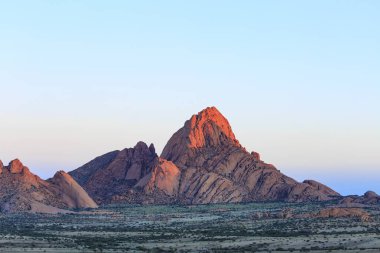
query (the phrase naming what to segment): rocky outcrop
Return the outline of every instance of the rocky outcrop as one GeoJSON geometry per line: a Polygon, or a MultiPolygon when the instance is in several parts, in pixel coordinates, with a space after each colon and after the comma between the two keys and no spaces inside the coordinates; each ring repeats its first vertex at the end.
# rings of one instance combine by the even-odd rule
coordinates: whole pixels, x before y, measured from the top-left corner
{"type": "Polygon", "coordinates": [[[177,166],[176,166],[171,162],[167,161],[163,159],[159,159],[155,164],[154,168],[135,185],[136,188],[142,188],[145,194],[152,194],[156,191],[159,191],[168,196],[172,197],[176,197],[178,193],[179,182],[180,176],[180,172],[177,166]]]}
{"type": "Polygon", "coordinates": [[[380,204],[380,196],[374,192],[372,191],[367,191],[363,196],[359,196],[355,195],[347,196],[340,200],[340,204],[347,205],[347,206],[364,205],[371,205],[380,204]]]}
{"type": "Polygon", "coordinates": [[[8,167],[9,167],[9,171],[14,174],[18,174],[23,172],[24,168],[25,170],[29,170],[25,167],[24,167],[22,163],[17,159],[16,159],[12,161],[11,161],[8,167]]]}
{"type": "Polygon", "coordinates": [[[260,155],[256,152],[249,153],[237,140],[227,119],[214,107],[210,107],[193,116],[174,134],[165,147],[160,158],[156,154],[153,145],[149,147],[144,143],[140,142],[133,148],[125,149],[121,151],[114,151],[96,158],[74,171],[70,173],[97,203],[127,202],[132,203],[171,203],[176,202],[190,204],[220,203],[254,201],[319,201],[330,200],[339,196],[338,193],[320,183],[310,180],[300,183],[291,178],[284,175],[272,165],[261,160],[260,155]]]}
{"type": "Polygon", "coordinates": [[[139,141],[134,148],[130,148],[119,151],[115,151],[96,158],[83,166],[69,173],[73,178],[77,180],[95,201],[102,204],[119,202],[138,203],[156,203],[161,204],[174,202],[178,192],[180,171],[174,164],[158,157],[155,151],[153,144],[148,147],[145,143],[139,141]]]}
{"type": "Polygon", "coordinates": [[[269,211],[256,212],[252,213],[251,218],[256,220],[267,219],[290,219],[297,216],[293,214],[293,209],[287,208],[285,208],[281,210],[269,211]]]}
{"type": "Polygon", "coordinates": [[[97,206],[78,184],[67,174],[63,172],[58,173],[53,179],[46,181],[31,173],[32,172],[17,159],[10,162],[8,166],[2,166],[2,172],[0,175],[0,208],[1,212],[47,212],[51,213],[62,212],[67,212],[67,209],[82,208],[93,208],[97,206]]]}
{"type": "Polygon", "coordinates": [[[369,213],[360,208],[346,208],[330,207],[320,210],[318,213],[309,215],[309,217],[318,218],[356,218],[361,220],[362,221],[370,221],[371,217],[369,213]]]}
{"type": "Polygon", "coordinates": [[[210,107],[191,117],[180,130],[175,133],[164,148],[161,157],[172,162],[178,166],[181,171],[179,198],[181,202],[194,204],[203,203],[235,202],[248,201],[318,201],[329,200],[340,195],[327,187],[315,181],[307,181],[300,183],[284,175],[272,165],[263,162],[257,152],[248,153],[240,144],[235,137],[227,120],[215,107],[210,107]]]}

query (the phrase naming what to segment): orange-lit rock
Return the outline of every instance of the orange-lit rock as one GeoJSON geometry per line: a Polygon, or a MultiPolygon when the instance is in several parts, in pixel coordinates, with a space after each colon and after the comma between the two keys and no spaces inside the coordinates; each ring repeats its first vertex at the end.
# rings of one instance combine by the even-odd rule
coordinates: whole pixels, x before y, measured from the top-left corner
{"type": "Polygon", "coordinates": [[[136,188],[143,187],[145,194],[151,194],[156,191],[160,191],[169,196],[176,196],[178,193],[179,182],[180,176],[180,172],[178,168],[171,162],[167,161],[163,159],[159,159],[150,173],[140,180],[135,186],[136,188]]]}
{"type": "Polygon", "coordinates": [[[236,139],[231,127],[227,119],[214,107],[209,107],[195,115],[194,115],[187,121],[185,123],[184,127],[177,131],[169,141],[163,151],[161,157],[166,158],[164,159],[180,162],[187,158],[183,157],[189,155],[190,150],[194,150],[209,147],[218,147],[228,145],[239,147],[241,147],[239,143],[236,139]]]}
{"type": "Polygon", "coordinates": [[[10,172],[15,174],[20,173],[23,171],[24,167],[24,166],[19,159],[14,159],[16,160],[12,160],[9,164],[8,166],[10,171],[10,172]]]}

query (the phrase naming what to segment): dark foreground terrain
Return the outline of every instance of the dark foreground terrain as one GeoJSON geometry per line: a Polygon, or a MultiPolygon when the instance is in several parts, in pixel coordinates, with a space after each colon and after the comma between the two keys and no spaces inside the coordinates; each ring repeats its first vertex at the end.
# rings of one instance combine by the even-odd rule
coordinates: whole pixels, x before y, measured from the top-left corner
{"type": "Polygon", "coordinates": [[[324,208],[324,204],[253,203],[249,204],[228,204],[193,206],[110,206],[91,211],[83,211],[79,213],[58,215],[20,214],[9,214],[0,216],[0,252],[285,252],[380,252],[380,206],[375,206],[364,208],[371,216],[371,220],[364,220],[359,217],[343,218],[321,218],[309,217],[309,213],[315,213],[324,208]]]}

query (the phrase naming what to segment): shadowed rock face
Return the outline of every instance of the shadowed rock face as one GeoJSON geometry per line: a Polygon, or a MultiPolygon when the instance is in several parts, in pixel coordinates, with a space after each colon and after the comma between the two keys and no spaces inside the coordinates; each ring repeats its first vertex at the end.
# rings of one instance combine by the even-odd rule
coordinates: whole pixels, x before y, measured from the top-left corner
{"type": "Polygon", "coordinates": [[[9,165],[4,167],[0,161],[1,174],[0,175],[0,208],[2,212],[17,212],[21,211],[38,212],[50,213],[67,212],[62,209],[80,208],[93,208],[97,206],[78,184],[67,174],[63,172],[57,173],[53,179],[47,181],[43,180],[29,171],[30,170],[17,159],[10,162],[9,165]]]}
{"type": "Polygon", "coordinates": [[[174,164],[158,157],[152,144],[148,147],[144,142],[139,142],[135,147],[109,153],[94,159],[81,167],[69,173],[73,178],[77,180],[95,201],[102,203],[126,202],[133,203],[166,203],[173,202],[178,192],[179,176],[180,172],[174,164]]]}
{"type": "Polygon", "coordinates": [[[255,152],[248,153],[240,144],[236,138],[228,121],[215,107],[210,107],[191,117],[171,138],[165,147],[160,158],[156,155],[153,145],[148,148],[145,143],[138,143],[134,148],[111,152],[95,159],[85,165],[70,173],[98,203],[122,202],[139,203],[170,203],[177,202],[189,204],[220,203],[250,201],[318,201],[329,200],[340,195],[335,191],[315,181],[309,180],[300,183],[284,175],[273,166],[262,161],[259,154],[255,152]]]}

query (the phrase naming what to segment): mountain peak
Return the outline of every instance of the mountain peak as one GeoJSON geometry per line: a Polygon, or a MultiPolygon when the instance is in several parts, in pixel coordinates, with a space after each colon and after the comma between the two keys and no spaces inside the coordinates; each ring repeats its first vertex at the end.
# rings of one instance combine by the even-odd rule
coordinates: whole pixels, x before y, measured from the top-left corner
{"type": "Polygon", "coordinates": [[[162,152],[161,157],[171,161],[178,161],[178,159],[186,159],[186,156],[198,150],[205,148],[215,148],[217,149],[225,147],[237,147],[242,148],[235,136],[228,121],[219,111],[216,107],[208,107],[195,115],[185,122],[184,126],[175,133],[170,139],[162,152]]]}
{"type": "Polygon", "coordinates": [[[148,146],[145,142],[141,141],[139,141],[133,148],[135,156],[138,157],[156,157],[157,155],[155,152],[155,148],[153,144],[150,144],[149,148],[148,146]]]}
{"type": "Polygon", "coordinates": [[[210,114],[214,113],[222,115],[218,109],[214,106],[209,106],[207,107],[198,113],[199,114],[206,113],[210,113],[210,114]]]}
{"type": "Polygon", "coordinates": [[[208,107],[201,111],[196,115],[193,115],[190,120],[185,123],[185,130],[189,141],[188,146],[194,148],[198,148],[208,146],[214,146],[222,144],[227,142],[231,144],[235,144],[239,145],[239,143],[236,139],[231,127],[228,121],[219,111],[216,107],[208,107]]]}

